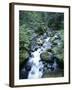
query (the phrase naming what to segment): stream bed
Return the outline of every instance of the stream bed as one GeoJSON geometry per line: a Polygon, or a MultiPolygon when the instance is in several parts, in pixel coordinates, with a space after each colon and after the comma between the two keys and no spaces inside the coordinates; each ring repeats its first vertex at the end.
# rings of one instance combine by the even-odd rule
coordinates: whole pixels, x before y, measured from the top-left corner
{"type": "MultiPolygon", "coordinates": [[[[64,72],[62,68],[61,70],[61,65],[62,63],[61,64],[59,58],[57,58],[54,54],[53,55],[51,51],[47,51],[47,50],[51,50],[52,48],[52,44],[50,40],[52,38],[50,37],[49,36],[45,34],[41,39],[41,37],[37,39],[39,40],[35,41],[38,43],[34,45],[34,43],[33,43],[31,48],[32,50],[30,52],[30,56],[27,62],[26,61],[26,65],[24,65],[22,69],[20,71],[20,79],[35,79],[49,77],[61,77],[65,74],[62,72],[64,72]]],[[[57,36],[54,37],[59,38],[57,36]]],[[[59,45],[59,42],[58,43],[59,45]]]]}

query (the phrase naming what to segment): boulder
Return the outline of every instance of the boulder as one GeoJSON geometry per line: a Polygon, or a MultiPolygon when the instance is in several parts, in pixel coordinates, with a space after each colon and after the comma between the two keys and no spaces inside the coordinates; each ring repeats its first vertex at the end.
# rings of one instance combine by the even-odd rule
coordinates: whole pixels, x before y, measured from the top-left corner
{"type": "MultiPolygon", "coordinates": [[[[55,47],[52,49],[54,56],[58,58],[59,63],[63,63],[62,64],[64,63],[64,52],[63,48],[59,47],[55,47]]],[[[62,65],[62,66],[63,66],[64,65],[62,65]]]]}
{"type": "Polygon", "coordinates": [[[29,52],[25,50],[22,50],[20,53],[19,58],[20,56],[20,64],[25,61],[25,60],[29,58],[29,52]]]}
{"type": "Polygon", "coordinates": [[[41,60],[47,61],[47,62],[51,60],[52,58],[52,53],[51,53],[47,51],[42,53],[41,52],[40,58],[41,56],[41,60]]]}
{"type": "Polygon", "coordinates": [[[57,56],[62,63],[64,59],[64,53],[60,53],[62,54],[58,54],[57,53],[56,58],[57,56]]]}

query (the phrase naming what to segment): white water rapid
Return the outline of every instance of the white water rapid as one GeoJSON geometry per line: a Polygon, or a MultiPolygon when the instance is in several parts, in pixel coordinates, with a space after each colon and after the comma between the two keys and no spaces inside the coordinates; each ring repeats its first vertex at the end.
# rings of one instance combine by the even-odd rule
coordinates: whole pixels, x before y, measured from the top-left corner
{"type": "Polygon", "coordinates": [[[30,69],[28,76],[28,79],[34,79],[41,78],[43,74],[43,69],[44,65],[43,65],[42,61],[39,61],[41,60],[40,55],[40,54],[44,52],[48,49],[51,48],[51,43],[49,41],[50,37],[46,37],[48,38],[44,39],[44,41],[43,45],[36,50],[37,51],[31,52],[32,57],[29,58],[29,63],[32,63],[31,71],[30,69]]]}

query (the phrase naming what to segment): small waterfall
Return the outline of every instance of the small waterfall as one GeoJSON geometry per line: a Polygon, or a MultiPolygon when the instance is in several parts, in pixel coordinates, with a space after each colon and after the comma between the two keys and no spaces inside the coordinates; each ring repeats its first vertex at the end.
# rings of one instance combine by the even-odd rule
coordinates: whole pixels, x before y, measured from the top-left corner
{"type": "Polygon", "coordinates": [[[54,37],[53,38],[50,37],[47,37],[49,36],[45,34],[41,37],[42,36],[38,37],[35,37],[31,43],[31,47],[30,50],[31,48],[30,55],[30,56],[27,61],[24,65],[20,72],[20,79],[36,79],[44,77],[48,77],[44,75],[50,75],[50,78],[52,76],[53,78],[53,74],[55,77],[57,73],[58,75],[58,72],[62,74],[59,74],[59,76],[63,76],[64,74],[63,75],[63,71],[62,68],[63,70],[63,65],[60,61],[58,57],[55,55],[54,54],[52,51],[52,46],[55,45],[54,47],[56,47],[56,44],[51,42],[51,38],[52,39],[56,38],[57,45],[60,46],[60,42],[58,38],[57,37],[57,36],[52,36],[54,37]],[[45,53],[49,53],[46,55],[49,57],[46,57],[45,53]],[[41,55],[45,55],[45,57],[43,56],[41,55]],[[62,71],[60,71],[61,69],[62,71]],[[36,41],[37,40],[39,41],[36,41]]]}
{"type": "Polygon", "coordinates": [[[43,51],[44,52],[49,48],[51,48],[51,45],[49,41],[50,37],[46,37],[48,38],[44,39],[44,41],[43,45],[36,50],[37,51],[31,52],[32,57],[29,58],[29,63],[32,63],[31,71],[30,69],[28,76],[28,79],[32,79],[35,78],[33,79],[40,78],[41,78],[43,74],[43,69],[44,65],[43,64],[41,60],[40,62],[41,58],[40,60],[40,55],[43,51]]]}

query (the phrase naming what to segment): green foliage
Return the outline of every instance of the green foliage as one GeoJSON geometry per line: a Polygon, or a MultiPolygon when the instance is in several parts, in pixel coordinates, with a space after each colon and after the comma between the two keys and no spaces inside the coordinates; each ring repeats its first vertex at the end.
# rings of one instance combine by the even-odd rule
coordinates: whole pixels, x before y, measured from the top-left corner
{"type": "Polygon", "coordinates": [[[52,39],[52,45],[55,41],[57,44],[58,45],[53,46],[52,49],[53,52],[55,56],[59,58],[59,59],[63,64],[64,60],[64,32],[65,31],[61,30],[56,32],[59,34],[60,38],[60,40],[52,39]],[[60,44],[58,44],[58,43],[59,43],[60,44]]]}
{"type": "Polygon", "coordinates": [[[38,12],[33,12],[35,11],[31,12],[33,11],[20,11],[20,16],[19,14],[20,18],[20,26],[24,24],[31,29],[35,29],[33,30],[37,29],[37,28],[40,24],[41,22],[42,24],[42,16],[41,18],[42,13],[38,12]]]}
{"type": "Polygon", "coordinates": [[[31,30],[27,27],[25,26],[27,25],[23,25],[19,27],[21,28],[20,29],[19,33],[20,37],[19,38],[21,39],[18,39],[27,43],[29,43],[31,36],[31,30]]]}
{"type": "Polygon", "coordinates": [[[31,32],[29,29],[29,27],[28,29],[25,25],[21,25],[23,26],[20,26],[19,37],[19,43],[20,57],[20,62],[21,62],[28,58],[29,54],[29,52],[28,52],[30,48],[29,47],[32,33],[31,32]]]}
{"type": "Polygon", "coordinates": [[[61,36],[63,39],[63,33],[61,29],[64,29],[64,23],[63,25],[64,21],[64,14],[63,13],[45,12],[30,11],[19,11],[19,54],[20,62],[22,62],[29,57],[29,53],[30,47],[32,40],[32,39],[35,33],[37,36],[43,35],[45,32],[48,32],[48,28],[50,28],[52,30],[61,30],[61,32],[60,32],[62,36],[61,36]]]}
{"type": "Polygon", "coordinates": [[[20,52],[20,64],[22,64],[25,60],[29,58],[29,54],[27,50],[23,49],[25,50],[20,50],[19,54],[20,52]]]}
{"type": "Polygon", "coordinates": [[[43,35],[44,33],[44,29],[42,27],[38,27],[37,31],[36,29],[35,32],[36,33],[39,35],[43,35]]]}
{"type": "Polygon", "coordinates": [[[56,30],[64,29],[64,14],[62,13],[50,13],[50,17],[48,21],[48,27],[53,29],[56,30]]]}

